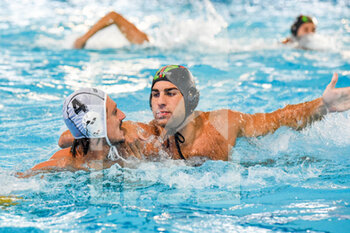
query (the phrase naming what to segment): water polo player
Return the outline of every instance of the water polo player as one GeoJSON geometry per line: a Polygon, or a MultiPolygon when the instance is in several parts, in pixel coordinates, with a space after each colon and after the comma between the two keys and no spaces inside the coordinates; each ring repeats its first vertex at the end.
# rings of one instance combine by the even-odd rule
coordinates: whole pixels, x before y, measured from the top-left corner
{"type": "MultiPolygon", "coordinates": [[[[203,157],[215,160],[228,160],[231,150],[234,146],[238,137],[255,137],[265,135],[273,132],[283,126],[285,126],[300,130],[315,121],[321,119],[326,114],[330,112],[347,111],[350,107],[350,87],[344,88],[335,88],[338,79],[338,75],[334,74],[331,82],[324,91],[323,96],[314,100],[307,102],[288,106],[270,113],[265,113],[247,114],[235,111],[224,109],[206,112],[194,111],[198,103],[199,97],[199,93],[195,86],[192,75],[188,69],[182,66],[174,65],[163,67],[157,71],[152,83],[150,102],[153,114],[155,119],[148,124],[143,124],[143,130],[156,139],[158,149],[166,151],[171,158],[188,160],[197,157],[203,157]]],[[[146,157],[153,152],[155,153],[155,143],[153,148],[145,151],[143,147],[135,148],[146,157]]],[[[68,144],[73,142],[68,140],[68,144]]],[[[145,146],[149,148],[149,145],[142,145],[145,146]]],[[[143,137],[140,141],[145,140],[143,137]]]]}

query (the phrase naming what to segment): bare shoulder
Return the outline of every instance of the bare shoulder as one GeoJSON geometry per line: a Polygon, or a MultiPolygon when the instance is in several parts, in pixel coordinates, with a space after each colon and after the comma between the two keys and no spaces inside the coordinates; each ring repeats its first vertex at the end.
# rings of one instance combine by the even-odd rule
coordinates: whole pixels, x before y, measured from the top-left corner
{"type": "Polygon", "coordinates": [[[52,156],[50,159],[50,160],[53,159],[59,159],[68,158],[72,158],[72,155],[70,150],[71,150],[70,146],[69,148],[62,149],[58,151],[53,155],[52,156]]]}
{"type": "Polygon", "coordinates": [[[74,160],[69,148],[65,148],[56,152],[49,160],[42,162],[36,165],[31,169],[32,171],[47,170],[51,170],[64,169],[72,166],[74,160]]]}
{"type": "Polygon", "coordinates": [[[220,109],[218,110],[210,111],[201,113],[202,117],[213,120],[226,120],[228,119],[233,120],[237,120],[241,119],[244,115],[243,113],[236,111],[235,111],[228,109],[220,109]]]}
{"type": "Polygon", "coordinates": [[[215,111],[205,112],[202,114],[204,119],[205,124],[209,124],[219,131],[226,132],[227,130],[230,132],[229,137],[235,140],[236,137],[243,125],[244,125],[245,119],[246,114],[244,114],[240,112],[227,109],[220,109],[215,111]]]}
{"type": "Polygon", "coordinates": [[[213,111],[206,112],[202,112],[199,116],[201,117],[203,129],[208,133],[213,135],[218,132],[222,136],[226,139],[229,144],[234,145],[238,134],[240,132],[244,116],[244,114],[239,112],[226,109],[222,109],[213,111]]]}

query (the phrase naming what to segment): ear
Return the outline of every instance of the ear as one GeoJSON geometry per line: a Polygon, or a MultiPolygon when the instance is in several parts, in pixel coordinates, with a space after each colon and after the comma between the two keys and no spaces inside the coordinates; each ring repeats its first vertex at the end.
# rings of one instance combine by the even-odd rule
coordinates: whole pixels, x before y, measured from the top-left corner
{"type": "Polygon", "coordinates": [[[199,99],[200,95],[198,91],[195,87],[191,87],[188,92],[188,97],[187,95],[188,100],[189,106],[188,106],[191,111],[192,113],[197,106],[199,101],[199,99]]]}
{"type": "Polygon", "coordinates": [[[149,100],[149,104],[152,111],[152,101],[151,103],[152,99],[152,94],[151,92],[149,100]]]}

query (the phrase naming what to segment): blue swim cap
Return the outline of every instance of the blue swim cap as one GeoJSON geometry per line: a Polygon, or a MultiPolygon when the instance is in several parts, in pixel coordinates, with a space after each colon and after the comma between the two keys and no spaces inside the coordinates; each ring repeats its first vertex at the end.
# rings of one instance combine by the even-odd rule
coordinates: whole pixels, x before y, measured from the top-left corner
{"type": "Polygon", "coordinates": [[[88,138],[106,138],[107,143],[111,146],[111,144],[107,136],[106,115],[106,105],[107,95],[102,91],[95,88],[81,88],[68,96],[64,102],[63,107],[63,115],[64,121],[70,131],[75,139],[88,138]]]}

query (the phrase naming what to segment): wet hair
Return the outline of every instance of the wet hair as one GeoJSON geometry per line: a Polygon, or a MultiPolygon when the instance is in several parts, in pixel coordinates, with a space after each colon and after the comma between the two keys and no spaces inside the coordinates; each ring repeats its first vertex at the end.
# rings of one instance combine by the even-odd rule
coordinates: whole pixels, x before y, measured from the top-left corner
{"type": "Polygon", "coordinates": [[[82,147],[83,149],[83,155],[85,155],[87,154],[89,150],[90,140],[89,138],[84,138],[80,139],[74,139],[74,140],[73,144],[71,148],[71,152],[74,158],[75,156],[76,158],[77,151],[76,151],[78,147],[82,147]]]}
{"type": "Polygon", "coordinates": [[[314,20],[309,16],[301,15],[297,17],[295,21],[291,27],[291,32],[293,36],[297,37],[297,34],[298,30],[302,24],[307,23],[311,23],[315,24],[314,20]]]}

